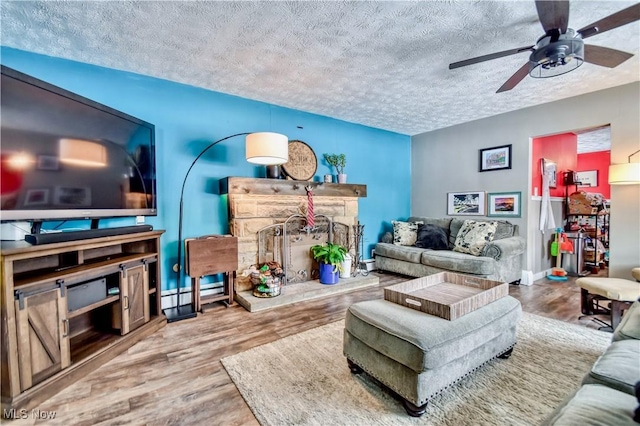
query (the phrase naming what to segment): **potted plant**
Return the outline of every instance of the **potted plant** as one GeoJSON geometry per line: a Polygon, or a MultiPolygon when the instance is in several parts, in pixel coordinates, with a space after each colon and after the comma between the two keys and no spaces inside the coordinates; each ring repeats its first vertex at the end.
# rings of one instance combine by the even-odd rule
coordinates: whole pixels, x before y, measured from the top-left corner
{"type": "Polygon", "coordinates": [[[328,243],[321,245],[315,245],[310,248],[313,257],[319,264],[319,275],[320,283],[325,284],[336,284],[339,279],[339,274],[342,268],[341,264],[344,260],[347,252],[346,248],[338,244],[328,243]]]}
{"type": "Polygon", "coordinates": [[[347,175],[343,172],[346,165],[346,158],[345,154],[329,154],[325,153],[323,156],[325,160],[329,165],[335,167],[338,178],[338,183],[346,183],[347,175]]]}

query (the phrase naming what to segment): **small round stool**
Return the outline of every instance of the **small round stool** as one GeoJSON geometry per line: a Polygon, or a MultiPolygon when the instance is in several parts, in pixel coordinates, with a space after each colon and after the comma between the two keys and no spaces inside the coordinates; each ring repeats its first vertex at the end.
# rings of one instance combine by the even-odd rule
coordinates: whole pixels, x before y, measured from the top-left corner
{"type": "Polygon", "coordinates": [[[625,279],[619,278],[611,278],[583,277],[576,280],[576,284],[581,288],[581,311],[585,316],[600,315],[610,315],[611,319],[611,324],[606,324],[607,328],[614,330],[620,322],[623,312],[636,300],[640,297],[640,283],[625,279]],[[603,300],[610,301],[610,307],[606,308],[598,303],[603,300]]]}

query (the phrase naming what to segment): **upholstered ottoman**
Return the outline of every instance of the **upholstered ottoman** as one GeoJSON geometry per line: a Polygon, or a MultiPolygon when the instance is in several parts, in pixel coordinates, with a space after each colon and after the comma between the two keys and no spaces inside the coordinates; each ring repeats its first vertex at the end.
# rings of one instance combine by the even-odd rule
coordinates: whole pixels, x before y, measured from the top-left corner
{"type": "Polygon", "coordinates": [[[359,373],[363,370],[385,385],[402,398],[404,407],[409,415],[420,417],[425,411],[429,400],[455,382],[497,356],[508,359],[516,341],[516,327],[521,315],[521,303],[510,296],[506,296],[455,320],[451,321],[383,300],[375,300],[356,303],[348,308],[345,324],[343,351],[352,372],[359,373]]]}
{"type": "Polygon", "coordinates": [[[600,328],[613,331],[617,327],[621,320],[624,311],[628,309],[634,301],[640,297],[640,283],[622,278],[592,277],[583,277],[576,280],[576,285],[581,288],[581,311],[584,315],[579,318],[595,315],[610,315],[611,319],[611,323],[600,328]],[[610,301],[610,306],[607,308],[598,305],[601,300],[610,301]]]}

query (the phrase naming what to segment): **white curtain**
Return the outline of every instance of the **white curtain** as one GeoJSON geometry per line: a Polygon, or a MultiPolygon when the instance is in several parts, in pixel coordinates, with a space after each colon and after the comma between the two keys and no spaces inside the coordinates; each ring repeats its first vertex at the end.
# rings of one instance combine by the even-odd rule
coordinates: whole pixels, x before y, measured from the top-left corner
{"type": "Polygon", "coordinates": [[[550,181],[550,176],[549,172],[545,172],[542,177],[542,197],[540,219],[539,229],[544,233],[548,228],[555,231],[556,227],[551,202],[549,183],[550,181]]]}

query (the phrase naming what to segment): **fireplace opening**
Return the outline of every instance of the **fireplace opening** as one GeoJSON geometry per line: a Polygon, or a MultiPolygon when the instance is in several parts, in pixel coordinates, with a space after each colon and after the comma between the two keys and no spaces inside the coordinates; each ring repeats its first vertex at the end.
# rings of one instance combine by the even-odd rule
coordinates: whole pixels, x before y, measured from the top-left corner
{"type": "Polygon", "coordinates": [[[264,227],[258,231],[258,261],[260,265],[270,262],[279,262],[284,272],[283,285],[293,284],[317,279],[318,267],[311,255],[310,249],[313,245],[322,244],[329,242],[342,245],[351,251],[353,238],[350,226],[342,223],[333,221],[326,215],[314,215],[314,226],[309,226],[305,215],[295,214],[288,217],[284,222],[264,227]]]}

